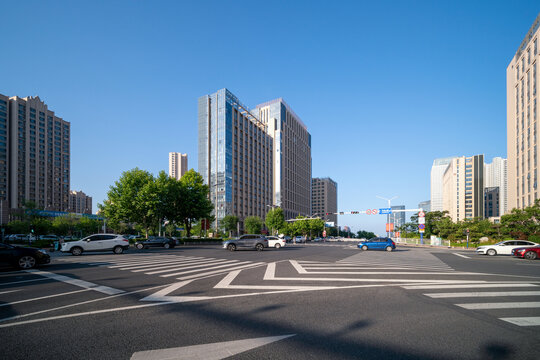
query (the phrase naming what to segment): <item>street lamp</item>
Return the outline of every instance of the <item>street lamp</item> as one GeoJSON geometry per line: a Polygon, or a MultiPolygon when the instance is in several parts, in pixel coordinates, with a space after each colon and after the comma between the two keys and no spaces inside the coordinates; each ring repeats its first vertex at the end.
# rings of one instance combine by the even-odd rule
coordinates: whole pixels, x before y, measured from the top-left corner
{"type": "MultiPolygon", "coordinates": [[[[378,196],[375,197],[388,201],[388,208],[391,208],[391,202],[392,200],[397,198],[399,196],[395,196],[389,199],[376,195],[378,196]]],[[[389,237],[389,225],[390,215],[391,214],[387,213],[387,223],[386,221],[387,227],[387,237],[389,237]]]]}

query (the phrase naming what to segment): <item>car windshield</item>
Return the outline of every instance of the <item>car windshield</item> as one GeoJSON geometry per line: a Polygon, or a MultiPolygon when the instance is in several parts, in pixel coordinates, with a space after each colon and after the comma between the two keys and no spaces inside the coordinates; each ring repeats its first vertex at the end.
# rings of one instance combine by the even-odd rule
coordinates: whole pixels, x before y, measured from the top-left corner
{"type": "Polygon", "coordinates": [[[502,241],[495,244],[496,245],[504,245],[504,243],[506,242],[502,241]]]}

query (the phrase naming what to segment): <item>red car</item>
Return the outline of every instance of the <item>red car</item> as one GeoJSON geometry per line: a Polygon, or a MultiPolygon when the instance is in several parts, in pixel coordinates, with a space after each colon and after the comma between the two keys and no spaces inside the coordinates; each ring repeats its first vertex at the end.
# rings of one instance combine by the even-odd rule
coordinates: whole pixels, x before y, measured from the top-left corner
{"type": "Polygon", "coordinates": [[[526,247],[516,248],[512,250],[512,256],[514,256],[527,259],[532,260],[539,258],[540,258],[540,245],[536,245],[538,246],[530,247],[526,247]]]}

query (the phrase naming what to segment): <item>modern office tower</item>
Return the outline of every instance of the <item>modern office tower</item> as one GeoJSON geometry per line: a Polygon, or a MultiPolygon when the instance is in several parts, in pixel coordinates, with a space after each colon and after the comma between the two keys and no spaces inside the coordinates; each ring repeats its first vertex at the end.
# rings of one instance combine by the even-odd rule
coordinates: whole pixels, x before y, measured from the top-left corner
{"type": "Polygon", "coordinates": [[[326,178],[313,178],[311,188],[311,202],[312,206],[311,215],[320,217],[326,221],[334,222],[336,226],[338,225],[337,216],[336,214],[325,215],[328,213],[337,213],[337,183],[327,176],[326,178]]]}
{"type": "Polygon", "coordinates": [[[282,98],[274,100],[258,105],[254,111],[262,122],[266,124],[268,133],[273,139],[273,196],[272,203],[282,208],[284,212],[285,219],[295,218],[299,215],[310,215],[311,209],[311,136],[302,121],[282,98]]]}
{"type": "Polygon", "coordinates": [[[435,159],[432,166],[431,173],[431,211],[443,211],[443,177],[446,170],[448,166],[454,157],[443,158],[435,159]]]}
{"type": "Polygon", "coordinates": [[[398,231],[399,227],[405,224],[406,220],[406,215],[404,211],[394,212],[394,210],[405,210],[405,206],[403,205],[399,205],[395,206],[391,206],[392,212],[389,217],[390,223],[394,223],[394,231],[398,231]]]}
{"type": "Polygon", "coordinates": [[[187,172],[188,168],[188,159],[187,154],[183,154],[176,152],[169,152],[169,176],[178,180],[187,172]]]}
{"type": "Polygon", "coordinates": [[[68,212],[74,213],[87,214],[92,214],[92,197],[88,196],[82,191],[75,191],[71,190],[69,196],[69,205],[68,212]]]}
{"type": "Polygon", "coordinates": [[[532,25],[507,68],[507,141],[508,177],[507,212],[514,208],[524,208],[533,204],[535,200],[539,198],[538,179],[538,144],[537,139],[539,110],[537,90],[539,65],[540,59],[538,44],[540,36],[540,13],[532,25]]]}
{"type": "Polygon", "coordinates": [[[429,200],[421,202],[418,204],[418,208],[423,209],[424,213],[425,211],[426,213],[431,211],[431,201],[429,200]]]}
{"type": "Polygon", "coordinates": [[[9,109],[9,99],[7,96],[0,94],[0,223],[3,224],[8,222],[9,207],[8,198],[8,158],[9,154],[8,139],[9,109]]]}
{"type": "Polygon", "coordinates": [[[6,96],[0,95],[2,110],[0,116],[0,136],[4,136],[5,129],[5,108],[7,104],[8,121],[7,128],[7,139],[8,146],[7,153],[1,151],[4,145],[0,144],[0,158],[6,153],[5,159],[0,159],[8,164],[0,163],[0,176],[4,176],[6,168],[8,173],[7,181],[0,180],[0,187],[7,185],[7,198],[10,209],[17,209],[22,207],[25,201],[33,201],[40,209],[56,211],[64,211],[68,210],[70,178],[70,123],[56,116],[39,97],[32,97],[20,98],[16,96],[6,100],[6,96]]]}
{"type": "Polygon", "coordinates": [[[500,207],[500,187],[486,187],[484,190],[484,217],[487,218],[499,217],[501,212],[500,207]]]}
{"type": "Polygon", "coordinates": [[[215,93],[198,98],[198,169],[205,181],[210,187],[210,198],[214,206],[214,213],[216,220],[214,226],[218,227],[221,219],[228,214],[238,216],[242,227],[246,216],[258,216],[264,219],[265,215],[273,204],[272,197],[273,192],[272,181],[272,139],[266,131],[266,124],[262,122],[255,116],[228,89],[221,89],[215,93]]]}
{"type": "Polygon", "coordinates": [[[482,218],[484,214],[484,177],[483,173],[484,169],[484,155],[476,155],[471,157],[460,157],[452,159],[445,172],[443,178],[443,211],[448,211],[450,216],[454,222],[478,217],[482,218]]]}
{"type": "Polygon", "coordinates": [[[498,187],[499,189],[498,196],[499,200],[499,204],[498,208],[500,212],[497,216],[502,216],[508,211],[507,206],[507,183],[508,179],[507,174],[507,160],[500,157],[495,157],[491,164],[484,164],[484,188],[498,187]]]}

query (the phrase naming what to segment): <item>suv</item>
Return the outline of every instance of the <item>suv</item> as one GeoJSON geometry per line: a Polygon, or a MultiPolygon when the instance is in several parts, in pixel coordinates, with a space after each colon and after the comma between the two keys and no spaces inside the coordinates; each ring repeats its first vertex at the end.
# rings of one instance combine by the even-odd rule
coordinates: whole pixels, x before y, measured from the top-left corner
{"type": "Polygon", "coordinates": [[[116,254],[120,254],[129,248],[129,241],[122,236],[124,235],[108,234],[95,234],[79,240],[71,242],[63,243],[61,249],[62,252],[70,252],[76,256],[80,255],[84,252],[89,251],[102,251],[111,250],[116,254]]]}
{"type": "Polygon", "coordinates": [[[265,247],[268,248],[268,241],[264,235],[254,234],[247,234],[243,235],[236,239],[232,239],[224,242],[222,247],[230,251],[234,251],[238,248],[248,248],[255,249],[258,251],[262,251],[265,247]]]}
{"type": "Polygon", "coordinates": [[[358,244],[358,248],[359,248],[365,251],[369,249],[376,249],[389,251],[393,251],[396,247],[395,243],[390,238],[382,237],[376,237],[368,240],[360,241],[358,244]]]}

